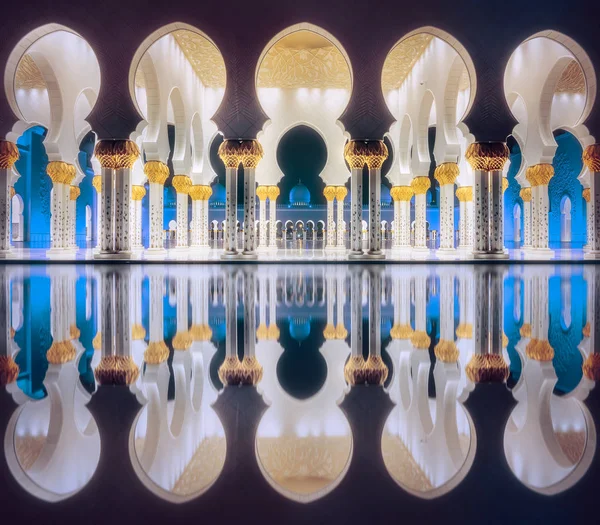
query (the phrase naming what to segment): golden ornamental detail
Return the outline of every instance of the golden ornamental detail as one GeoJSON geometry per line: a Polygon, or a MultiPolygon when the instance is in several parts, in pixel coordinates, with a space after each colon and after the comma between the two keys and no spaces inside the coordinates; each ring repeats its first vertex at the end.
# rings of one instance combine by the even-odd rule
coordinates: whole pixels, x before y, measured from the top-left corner
{"type": "Polygon", "coordinates": [[[64,364],[73,360],[76,356],[76,351],[74,347],[70,341],[63,341],[61,342],[53,342],[50,348],[46,353],[46,358],[49,364],[64,364]]]}
{"type": "Polygon", "coordinates": [[[204,341],[210,341],[212,337],[212,331],[209,325],[205,324],[193,324],[191,327],[189,332],[193,340],[201,342],[204,341]]]}
{"type": "Polygon", "coordinates": [[[224,164],[226,168],[235,169],[240,165],[241,159],[237,146],[237,142],[230,140],[224,140],[221,144],[218,149],[218,155],[224,164]]]}
{"type": "Polygon", "coordinates": [[[63,184],[70,185],[74,179],[76,175],[76,170],[75,166],[61,161],[53,161],[48,163],[46,170],[47,174],[51,179],[53,183],[59,183],[63,184]]]}
{"type": "Polygon", "coordinates": [[[258,186],[256,190],[256,194],[259,200],[264,201],[268,198],[269,189],[268,186],[260,185],[262,186],[258,186]]]}
{"type": "Polygon", "coordinates": [[[596,381],[600,381],[600,354],[592,353],[586,359],[583,364],[582,369],[583,373],[588,380],[596,381]]]}
{"type": "Polygon", "coordinates": [[[341,340],[345,340],[348,335],[347,329],[346,329],[344,324],[342,323],[341,323],[336,326],[336,339],[341,340]]]}
{"type": "Polygon", "coordinates": [[[323,193],[327,201],[329,202],[334,200],[336,195],[336,188],[333,186],[326,186],[324,189],[323,193]]]}
{"type": "Polygon", "coordinates": [[[223,385],[237,385],[241,384],[242,373],[241,368],[241,362],[237,356],[231,356],[225,358],[224,362],[221,365],[218,370],[218,376],[223,385]]]}
{"type": "Polygon", "coordinates": [[[540,340],[535,338],[530,340],[526,347],[526,356],[530,359],[537,361],[552,361],[554,357],[554,351],[550,343],[546,340],[540,340]]]}
{"type": "Polygon", "coordinates": [[[394,324],[390,332],[392,339],[399,340],[404,339],[402,340],[408,339],[412,336],[413,330],[410,324],[394,324]]]}
{"type": "Polygon", "coordinates": [[[532,330],[532,325],[528,323],[524,323],[521,327],[519,332],[521,337],[526,338],[531,338],[532,330]]]}
{"type": "Polygon", "coordinates": [[[175,189],[178,194],[188,194],[192,186],[192,182],[190,178],[186,175],[175,175],[172,180],[172,185],[175,189]]]}
{"type": "Polygon", "coordinates": [[[81,192],[80,188],[76,186],[70,186],[70,200],[76,201],[79,196],[80,196],[81,192]]]}
{"type": "Polygon", "coordinates": [[[584,188],[582,192],[582,196],[584,200],[588,203],[590,202],[591,196],[591,192],[590,188],[584,188]]]}
{"type": "Polygon", "coordinates": [[[458,197],[459,202],[472,202],[473,200],[473,187],[471,186],[466,186],[458,188],[457,187],[456,193],[457,199],[458,197]]]}
{"type": "Polygon", "coordinates": [[[95,378],[100,385],[117,385],[126,386],[130,385],[136,381],[139,375],[139,370],[133,359],[129,356],[104,356],[94,371],[95,378]]]}
{"type": "Polygon", "coordinates": [[[132,324],[132,335],[131,333],[132,340],[144,340],[146,333],[145,329],[144,328],[141,324],[132,324]]]}
{"type": "Polygon", "coordinates": [[[192,341],[192,337],[188,331],[182,332],[178,331],[175,335],[172,342],[174,350],[183,350],[181,351],[187,350],[191,347],[192,341]]]}
{"type": "Polygon", "coordinates": [[[502,347],[505,348],[508,346],[509,340],[505,333],[503,333],[502,336],[502,347]]]}
{"type": "Polygon", "coordinates": [[[69,329],[69,333],[70,339],[79,339],[79,338],[81,334],[79,328],[74,324],[72,325],[71,325],[69,329]]]}
{"type": "Polygon", "coordinates": [[[191,198],[193,201],[204,200],[204,187],[200,185],[192,185],[189,189],[189,194],[191,198]]]}
{"type": "Polygon", "coordinates": [[[509,157],[509,150],[507,146],[504,142],[479,142],[470,144],[466,150],[465,157],[469,163],[473,170],[482,171],[501,171],[509,157]]]}
{"type": "Polygon", "coordinates": [[[345,379],[348,384],[353,385],[364,384],[365,380],[365,361],[362,355],[356,356],[351,356],[346,363],[344,369],[344,375],[345,379]]]}
{"type": "Polygon", "coordinates": [[[366,163],[366,147],[364,146],[364,142],[358,141],[350,141],[345,144],[344,150],[344,157],[351,169],[362,169],[366,163]]]}
{"type": "Polygon", "coordinates": [[[252,140],[248,141],[241,141],[241,161],[244,169],[255,169],[260,161],[264,155],[263,149],[260,143],[256,140],[252,140]]]}
{"type": "Polygon", "coordinates": [[[411,336],[410,340],[413,347],[417,349],[428,350],[431,342],[430,338],[425,331],[415,331],[411,336]]]}
{"type": "Polygon", "coordinates": [[[268,196],[270,200],[275,200],[280,194],[280,190],[278,186],[269,186],[268,189],[268,196]]]}
{"type": "Polygon", "coordinates": [[[589,338],[591,335],[591,326],[589,322],[587,322],[584,326],[582,330],[582,335],[585,337],[589,338]]]}
{"type": "Polygon", "coordinates": [[[268,327],[268,339],[273,341],[277,341],[279,339],[280,333],[280,332],[275,322],[268,327]]]}
{"type": "Polygon", "coordinates": [[[267,327],[265,323],[261,323],[258,327],[256,331],[256,336],[257,340],[262,341],[267,339],[268,335],[268,331],[267,327]]]}
{"type": "Polygon", "coordinates": [[[92,180],[92,185],[94,189],[95,189],[97,193],[101,193],[102,185],[102,179],[101,175],[95,175],[92,180]]]}
{"type": "Polygon", "coordinates": [[[597,143],[587,146],[584,151],[582,157],[583,162],[590,172],[600,172],[600,144],[597,143]]]}
{"type": "Polygon", "coordinates": [[[526,171],[526,180],[530,183],[532,187],[543,185],[548,185],[550,180],[554,175],[554,167],[550,164],[539,164],[532,166],[528,167],[526,171]]]}
{"type": "Polygon", "coordinates": [[[453,162],[446,162],[448,163],[443,163],[437,166],[434,173],[435,178],[441,186],[450,184],[454,184],[459,175],[460,171],[458,165],[453,162]]]}
{"type": "Polygon", "coordinates": [[[139,149],[136,143],[130,140],[101,140],[96,145],[94,151],[94,155],[98,160],[102,168],[113,169],[131,169],[140,155],[139,149]]]}
{"type": "Polygon", "coordinates": [[[420,176],[415,178],[411,182],[411,187],[416,195],[422,195],[426,194],[430,187],[431,183],[428,176],[420,176]]]}
{"type": "Polygon", "coordinates": [[[389,371],[387,366],[379,355],[370,355],[365,362],[363,371],[365,378],[365,383],[373,385],[383,385],[388,377],[389,371]]]}
{"type": "Polygon", "coordinates": [[[203,200],[207,202],[212,195],[213,193],[212,187],[208,185],[204,185],[202,186],[203,190],[203,200]]]}
{"type": "Polygon", "coordinates": [[[437,359],[443,362],[448,363],[454,363],[458,361],[460,353],[454,341],[446,340],[441,339],[435,347],[434,352],[437,359]]]}
{"type": "Polygon", "coordinates": [[[16,144],[12,142],[5,140],[0,140],[0,169],[11,169],[20,156],[18,148],[16,144]]]}
{"type": "Polygon", "coordinates": [[[240,384],[245,385],[257,385],[262,380],[263,374],[263,368],[260,364],[256,357],[245,356],[242,361],[240,368],[241,376],[241,380],[240,384]]]}
{"type": "Polygon", "coordinates": [[[132,188],[132,200],[135,201],[141,201],[144,197],[146,195],[146,191],[144,187],[144,186],[137,185],[133,185],[132,188]]]}
{"type": "Polygon", "coordinates": [[[344,201],[345,197],[347,196],[348,192],[347,188],[344,186],[337,186],[336,188],[336,192],[335,194],[337,201],[344,201]]]}
{"type": "Polygon", "coordinates": [[[474,354],[465,368],[466,376],[474,383],[492,383],[505,382],[509,375],[509,369],[507,364],[502,356],[498,354],[474,354]]]}
{"type": "Polygon", "coordinates": [[[93,337],[92,344],[94,351],[101,350],[102,346],[102,335],[100,331],[98,331],[94,338],[93,337]]]}
{"type": "Polygon", "coordinates": [[[401,201],[410,201],[414,193],[414,192],[411,186],[393,186],[390,191],[390,194],[394,202],[401,201]]]}
{"type": "Polygon", "coordinates": [[[504,193],[507,189],[509,185],[509,182],[507,178],[505,177],[503,177],[502,180],[502,193],[504,193]]]}
{"type": "Polygon", "coordinates": [[[532,198],[532,195],[531,188],[524,188],[522,189],[521,189],[519,194],[521,198],[524,202],[531,202],[532,198]]]}
{"type": "Polygon", "coordinates": [[[150,342],[144,353],[144,362],[151,365],[158,365],[168,360],[169,354],[169,349],[164,341],[160,341],[156,342],[150,342]]]}
{"type": "Polygon", "coordinates": [[[323,332],[323,334],[326,340],[331,340],[336,339],[336,332],[335,328],[333,324],[328,323],[325,328],[323,332]]]}
{"type": "Polygon", "coordinates": [[[169,176],[169,169],[167,165],[162,162],[158,161],[148,161],[144,166],[144,173],[148,179],[149,182],[164,185],[166,181],[169,176]]]}
{"type": "Polygon", "coordinates": [[[473,336],[473,327],[471,323],[462,323],[458,325],[458,326],[455,333],[458,338],[463,339],[471,339],[473,336]]]}
{"type": "Polygon", "coordinates": [[[9,384],[14,383],[17,379],[20,371],[19,367],[11,356],[0,356],[0,386],[5,386],[9,384]]]}
{"type": "Polygon", "coordinates": [[[16,195],[16,191],[14,187],[12,186],[10,186],[10,195],[11,199],[16,195]]]}

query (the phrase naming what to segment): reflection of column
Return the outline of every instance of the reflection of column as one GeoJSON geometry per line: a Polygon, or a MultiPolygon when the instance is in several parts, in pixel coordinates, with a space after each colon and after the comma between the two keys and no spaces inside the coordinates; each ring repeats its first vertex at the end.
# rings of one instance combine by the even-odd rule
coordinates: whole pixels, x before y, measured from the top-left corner
{"type": "Polygon", "coordinates": [[[269,191],[268,186],[257,186],[256,194],[259,200],[259,240],[258,249],[261,250],[267,248],[267,234],[266,230],[267,226],[266,209],[266,201],[268,197],[269,191]]]}
{"type": "Polygon", "coordinates": [[[149,184],[149,204],[150,234],[149,251],[156,253],[164,252],[163,233],[164,233],[163,214],[164,185],[169,175],[169,170],[166,164],[159,161],[149,161],[144,166],[144,172],[148,178],[149,184]]]}
{"type": "Polygon", "coordinates": [[[69,198],[68,215],[67,219],[68,223],[69,241],[66,247],[77,249],[76,238],[76,203],[77,199],[80,195],[81,191],[78,186],[70,186],[69,193],[69,198]]]}
{"type": "Polygon", "coordinates": [[[102,196],[101,192],[102,186],[102,175],[96,175],[93,177],[92,184],[96,192],[96,251],[99,251],[101,247],[101,234],[102,212],[102,196]]]}
{"type": "Polygon", "coordinates": [[[237,242],[237,172],[241,159],[233,142],[226,140],[219,146],[219,156],[225,165],[226,171],[226,217],[224,251],[224,256],[229,257],[235,257],[238,255],[237,242]]]}
{"type": "Polygon", "coordinates": [[[593,266],[586,266],[584,270],[584,275],[587,286],[587,293],[586,324],[583,329],[583,335],[584,339],[589,345],[590,352],[584,362],[583,367],[583,374],[589,379],[595,381],[600,381],[600,345],[595,344],[600,340],[600,323],[597,314],[600,314],[600,280],[597,269],[593,266]]]}
{"type": "Polygon", "coordinates": [[[472,230],[473,228],[473,186],[466,186],[465,187],[461,187],[456,190],[456,195],[459,201],[459,248],[463,250],[469,250],[473,248],[472,230]]]}
{"type": "Polygon", "coordinates": [[[246,258],[256,258],[255,227],[256,194],[255,173],[256,168],[263,156],[263,151],[259,141],[251,141],[242,159],[242,163],[244,170],[244,249],[242,255],[246,258]]]}
{"type": "Polygon", "coordinates": [[[594,235],[594,230],[592,222],[592,215],[591,194],[590,188],[584,188],[582,192],[582,196],[586,203],[586,242],[583,248],[584,252],[589,251],[589,246],[593,243],[594,235]]]}
{"type": "MultiPolygon", "coordinates": [[[[16,382],[19,374],[19,367],[15,362],[13,356],[11,336],[12,327],[11,320],[11,303],[10,278],[6,267],[0,267],[0,387],[16,382]]],[[[0,152],[2,147],[0,142],[0,152]]]]}
{"type": "Polygon", "coordinates": [[[269,220],[270,224],[269,241],[269,248],[277,250],[276,227],[276,200],[280,193],[279,187],[275,186],[270,186],[268,190],[269,204],[269,220]]]}
{"type": "Polygon", "coordinates": [[[348,192],[346,186],[337,186],[336,189],[337,213],[337,245],[338,249],[345,249],[345,239],[344,216],[344,200],[348,192]]]}
{"type": "Polygon", "coordinates": [[[188,197],[192,184],[190,177],[183,175],[177,175],[173,177],[172,184],[175,189],[177,194],[176,213],[177,224],[176,247],[180,249],[184,249],[188,248],[188,197]]]}
{"type": "Polygon", "coordinates": [[[383,385],[387,378],[388,374],[388,369],[381,357],[381,276],[378,267],[373,267],[369,273],[369,281],[370,285],[369,294],[369,356],[365,363],[366,382],[370,384],[383,385]]]}
{"type": "Polygon", "coordinates": [[[526,177],[532,188],[532,199],[531,203],[532,207],[531,211],[532,215],[532,245],[534,250],[552,253],[548,250],[549,232],[548,211],[549,213],[548,185],[550,180],[554,174],[554,167],[550,164],[538,164],[527,168],[526,177]]]}
{"type": "Polygon", "coordinates": [[[351,268],[351,356],[347,362],[344,369],[345,380],[351,385],[362,384],[365,380],[364,371],[365,361],[363,355],[363,329],[362,306],[362,270],[359,268],[351,268]]]}
{"type": "Polygon", "coordinates": [[[224,385],[237,384],[241,373],[241,363],[238,356],[237,349],[237,273],[231,272],[227,277],[225,282],[226,292],[225,306],[226,332],[226,354],[225,359],[219,369],[218,374],[221,381],[224,385]]]}
{"type": "Polygon", "coordinates": [[[391,190],[391,195],[394,201],[394,226],[395,232],[393,249],[406,252],[411,249],[410,238],[410,201],[413,195],[413,189],[409,186],[394,186],[391,190]]]}
{"type": "Polygon", "coordinates": [[[351,141],[346,144],[344,151],[345,160],[349,165],[351,169],[351,215],[350,219],[351,233],[350,248],[349,257],[359,257],[363,255],[362,240],[362,173],[365,161],[360,145],[357,141],[351,141]]]}
{"type": "Polygon", "coordinates": [[[152,269],[149,273],[148,279],[149,281],[149,343],[144,355],[144,361],[148,364],[156,365],[166,361],[169,355],[169,351],[164,340],[164,336],[163,332],[164,328],[163,303],[164,291],[164,276],[158,269],[152,269]]]}
{"type": "Polygon", "coordinates": [[[509,150],[504,142],[484,142],[471,144],[468,148],[465,156],[474,171],[475,178],[474,195],[474,219],[475,223],[474,240],[474,257],[479,258],[505,258],[509,256],[504,252],[503,243],[502,190],[502,171],[509,156],[509,150]]]}
{"type": "Polygon", "coordinates": [[[335,247],[335,239],[334,216],[334,201],[336,194],[336,188],[333,186],[326,186],[323,193],[327,201],[327,220],[326,229],[327,233],[326,240],[326,248],[330,249],[335,247]]]}
{"type": "Polygon", "coordinates": [[[191,335],[189,331],[188,322],[189,295],[188,288],[189,283],[187,275],[176,274],[175,278],[176,284],[176,333],[172,342],[174,350],[188,350],[191,346],[192,342],[191,335]]]}
{"type": "Polygon", "coordinates": [[[524,241],[523,244],[522,249],[526,250],[531,249],[532,245],[532,212],[531,214],[532,189],[529,187],[520,190],[520,196],[523,202],[523,220],[524,228],[523,237],[524,241]]]}
{"type": "Polygon", "coordinates": [[[279,338],[279,330],[277,326],[276,310],[277,302],[277,291],[276,287],[277,281],[277,276],[276,272],[269,272],[269,316],[268,337],[270,340],[277,341],[279,338]]]}
{"type": "Polygon", "coordinates": [[[420,271],[414,278],[414,305],[415,329],[411,337],[411,342],[414,348],[424,350],[428,350],[431,342],[426,330],[427,287],[427,275],[420,271]]]}
{"type": "Polygon", "coordinates": [[[529,279],[531,300],[531,311],[530,340],[526,347],[526,354],[528,358],[537,361],[551,361],[554,357],[554,351],[548,340],[549,334],[549,313],[548,290],[548,277],[543,269],[540,269],[529,279]]]}
{"type": "Polygon", "coordinates": [[[594,144],[589,146],[584,150],[583,159],[585,165],[589,171],[590,191],[589,202],[586,203],[589,209],[588,216],[588,253],[586,256],[590,258],[600,258],[600,213],[598,212],[600,200],[600,144],[594,144]]]}
{"type": "Polygon", "coordinates": [[[51,216],[52,239],[51,246],[52,251],[69,248],[68,210],[70,198],[70,185],[74,179],[76,174],[75,166],[64,162],[56,161],[48,163],[46,171],[53,183],[53,194],[51,216]]]}
{"type": "Polygon", "coordinates": [[[454,290],[454,272],[450,269],[442,269],[440,279],[440,301],[439,305],[440,311],[440,338],[438,343],[435,348],[435,354],[437,358],[444,362],[450,363],[458,361],[459,355],[459,351],[454,341],[454,301],[455,297],[454,290]]]}
{"type": "Polygon", "coordinates": [[[255,315],[255,269],[251,268],[249,272],[244,272],[244,354],[241,365],[243,372],[243,384],[256,385],[262,380],[263,370],[255,355],[256,328],[255,315]]]}
{"type": "Polygon", "coordinates": [[[451,162],[441,164],[436,167],[434,175],[440,186],[440,251],[454,251],[454,185],[459,173],[458,164],[451,162]]]}
{"type": "Polygon", "coordinates": [[[345,272],[342,272],[336,276],[336,282],[337,286],[336,293],[336,339],[345,340],[348,334],[344,322],[344,305],[345,301],[344,297],[345,279],[345,272]]]}
{"type": "Polygon", "coordinates": [[[19,151],[15,143],[4,140],[0,140],[0,256],[6,256],[10,251],[10,223],[11,201],[11,190],[10,192],[12,171],[14,164],[19,158],[19,151]]]}
{"type": "Polygon", "coordinates": [[[137,250],[143,249],[142,240],[142,200],[146,193],[144,186],[136,185],[132,185],[132,192],[131,215],[130,222],[132,249],[137,250]]]}
{"type": "Polygon", "coordinates": [[[385,258],[381,248],[381,168],[388,155],[388,151],[383,141],[369,142],[369,154],[366,158],[366,162],[369,170],[369,249],[367,253],[368,257],[385,258]]]}
{"type": "Polygon", "coordinates": [[[426,194],[430,187],[430,181],[428,177],[423,176],[413,178],[411,186],[415,195],[415,230],[414,249],[418,251],[427,251],[426,240],[426,194]]]}

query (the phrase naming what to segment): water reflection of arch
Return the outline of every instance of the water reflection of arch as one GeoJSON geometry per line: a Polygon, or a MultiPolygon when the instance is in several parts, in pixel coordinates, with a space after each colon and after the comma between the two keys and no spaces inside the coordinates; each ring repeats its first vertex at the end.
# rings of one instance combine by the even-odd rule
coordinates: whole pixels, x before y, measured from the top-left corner
{"type": "Polygon", "coordinates": [[[558,494],[574,486],[589,469],[596,449],[596,428],[591,414],[583,402],[594,383],[584,376],[573,391],[563,396],[556,395],[553,391],[558,379],[552,361],[543,361],[532,359],[523,354],[522,349],[518,353],[524,366],[519,381],[512,392],[518,404],[511,413],[504,431],[504,453],[510,468],[517,479],[531,490],[546,495],[558,494]]]}
{"type": "Polygon", "coordinates": [[[189,350],[175,350],[172,364],[175,393],[174,399],[168,399],[170,373],[166,361],[159,364],[146,364],[143,381],[145,404],[136,417],[132,426],[129,439],[129,453],[133,468],[143,485],[160,498],[173,503],[182,503],[201,496],[215,483],[221,473],[225,461],[226,443],[223,425],[212,408],[217,392],[210,379],[210,363],[217,349],[209,342],[195,342],[189,350]]]}
{"type": "Polygon", "coordinates": [[[283,352],[281,345],[275,341],[259,341],[256,348],[257,358],[263,366],[264,373],[261,388],[269,407],[262,417],[257,430],[255,448],[258,465],[267,482],[278,492],[288,499],[303,503],[313,502],[331,492],[340,484],[349,468],[352,456],[353,440],[350,425],[338,405],[346,387],[343,372],[344,365],[350,350],[343,340],[328,340],[321,347],[320,352],[326,363],[327,371],[325,382],[318,392],[304,400],[295,399],[282,388],[277,375],[277,364],[283,352]]]}
{"type": "Polygon", "coordinates": [[[9,421],[4,439],[4,449],[7,463],[12,475],[22,488],[37,498],[50,502],[58,502],[73,496],[83,489],[95,473],[100,456],[100,437],[96,423],[86,406],[91,397],[80,382],[79,362],[85,351],[79,342],[72,341],[77,353],[74,359],[65,363],[49,365],[44,382],[48,396],[38,401],[27,400],[17,408],[9,421]]]}
{"type": "Polygon", "coordinates": [[[471,469],[475,457],[477,437],[471,417],[462,403],[465,392],[461,390],[461,372],[457,362],[445,362],[438,358],[433,373],[436,395],[435,400],[429,397],[430,358],[428,350],[414,349],[409,339],[394,339],[387,349],[394,365],[394,374],[388,389],[390,397],[396,405],[388,417],[382,434],[381,447],[385,465],[390,475],[399,486],[414,496],[425,499],[433,499],[448,493],[461,483],[471,469]]]}

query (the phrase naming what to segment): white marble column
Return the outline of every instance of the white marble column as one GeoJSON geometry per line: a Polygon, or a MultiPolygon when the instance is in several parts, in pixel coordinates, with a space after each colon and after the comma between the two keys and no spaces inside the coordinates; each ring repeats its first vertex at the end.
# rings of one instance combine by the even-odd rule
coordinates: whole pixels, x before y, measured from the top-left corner
{"type": "Polygon", "coordinates": [[[130,221],[131,215],[130,211],[132,191],[131,186],[131,166],[123,166],[115,170],[115,197],[114,201],[115,211],[115,251],[125,255],[130,253],[132,244],[131,239],[131,228],[130,221]]]}
{"type": "Polygon", "coordinates": [[[266,202],[268,197],[269,191],[269,186],[257,186],[256,194],[259,200],[259,237],[258,250],[261,251],[267,249],[267,231],[266,202]]]}
{"type": "Polygon", "coordinates": [[[15,143],[4,140],[0,140],[0,258],[5,258],[11,254],[10,233],[10,218],[12,197],[10,187],[11,189],[12,170],[15,163],[19,158],[19,150],[15,143]]]}
{"type": "Polygon", "coordinates": [[[101,242],[102,230],[101,226],[102,220],[102,196],[101,192],[102,186],[102,175],[96,175],[93,177],[92,184],[96,192],[96,204],[95,208],[96,222],[96,245],[94,249],[95,254],[99,252],[101,248],[101,242]]]}
{"type": "Polygon", "coordinates": [[[200,248],[203,244],[202,234],[203,204],[204,186],[200,185],[193,185],[189,191],[189,195],[192,201],[192,215],[191,240],[190,247],[196,249],[200,248]]]}
{"type": "Polygon", "coordinates": [[[364,383],[365,379],[364,371],[365,361],[363,355],[363,326],[362,303],[362,290],[363,270],[359,267],[352,267],[350,276],[351,280],[350,284],[351,292],[351,331],[350,335],[351,341],[351,356],[344,368],[344,373],[346,381],[351,385],[364,383]]]}
{"type": "Polygon", "coordinates": [[[226,167],[226,216],[224,252],[225,257],[238,257],[237,236],[237,166],[235,167],[226,167]]]}
{"type": "Polygon", "coordinates": [[[454,185],[459,175],[459,168],[457,164],[452,162],[448,162],[437,165],[434,175],[440,186],[440,247],[438,251],[438,255],[451,255],[455,253],[454,236],[454,185]]]}
{"type": "Polygon", "coordinates": [[[169,175],[169,169],[165,163],[158,161],[148,161],[144,166],[144,172],[148,178],[149,186],[149,218],[150,236],[148,252],[151,256],[162,255],[166,254],[163,241],[164,229],[163,219],[164,215],[164,185],[169,175]]]}
{"type": "Polygon", "coordinates": [[[520,190],[520,196],[523,202],[523,241],[522,250],[530,250],[532,247],[532,211],[531,207],[532,195],[532,188],[527,187],[520,190]]]}
{"type": "Polygon", "coordinates": [[[76,236],[76,217],[77,213],[76,204],[77,199],[80,195],[81,191],[78,186],[71,186],[69,192],[68,222],[69,228],[69,239],[68,248],[76,250],[77,249],[76,236]]]}
{"type": "Polygon", "coordinates": [[[47,164],[47,172],[53,183],[52,215],[51,219],[52,237],[51,248],[48,252],[53,254],[63,252],[69,248],[69,217],[70,185],[74,179],[76,174],[75,166],[64,162],[54,161],[47,164]]]}
{"type": "Polygon", "coordinates": [[[466,251],[472,249],[472,211],[473,189],[470,185],[465,187],[461,187],[456,190],[456,195],[459,201],[459,249],[466,251]]]}
{"type": "Polygon", "coordinates": [[[590,251],[589,250],[594,241],[594,236],[593,217],[592,212],[593,206],[591,202],[591,191],[589,187],[583,189],[582,196],[586,203],[586,242],[583,248],[584,252],[590,251]]]}
{"type": "Polygon", "coordinates": [[[350,232],[350,250],[348,254],[348,258],[359,258],[363,256],[362,237],[362,201],[363,197],[362,180],[363,167],[365,166],[364,145],[357,141],[349,141],[344,148],[344,157],[351,170],[351,189],[350,187],[351,199],[350,232]]]}
{"type": "Polygon", "coordinates": [[[501,170],[494,170],[490,172],[490,182],[491,186],[490,191],[490,222],[490,241],[489,252],[493,255],[504,255],[504,224],[503,201],[503,178],[501,170]]]}
{"type": "Polygon", "coordinates": [[[344,215],[344,201],[346,197],[348,192],[346,186],[337,186],[336,189],[337,217],[337,248],[341,250],[345,250],[345,238],[344,215]]]}
{"type": "Polygon", "coordinates": [[[531,184],[532,190],[531,212],[532,216],[532,252],[535,256],[550,257],[553,252],[548,248],[549,240],[549,220],[548,216],[549,210],[548,187],[549,182],[554,174],[554,167],[550,164],[537,164],[527,168],[526,175],[527,181],[531,184]]]}
{"type": "Polygon", "coordinates": [[[138,251],[143,249],[142,238],[142,200],[146,193],[144,186],[136,185],[132,185],[132,196],[130,222],[131,240],[132,244],[131,248],[138,251]]]}
{"type": "Polygon", "coordinates": [[[255,240],[255,221],[256,199],[255,171],[260,157],[256,157],[249,160],[247,156],[242,161],[244,168],[244,249],[242,253],[242,257],[252,259],[257,258],[255,240]]]}
{"type": "Polygon", "coordinates": [[[269,221],[270,225],[269,240],[269,250],[277,250],[277,243],[276,234],[277,230],[276,225],[277,218],[276,211],[276,200],[280,193],[279,187],[275,186],[270,186],[268,190],[269,204],[269,221]]]}
{"type": "Polygon", "coordinates": [[[455,300],[454,283],[455,270],[446,266],[447,267],[440,267],[440,301],[439,305],[440,311],[440,339],[434,350],[437,359],[447,363],[456,363],[459,359],[459,351],[454,340],[455,333],[454,326],[454,304],[455,300]]]}
{"type": "Polygon", "coordinates": [[[426,255],[429,251],[426,244],[426,195],[431,185],[429,177],[424,176],[414,177],[411,183],[411,187],[415,195],[415,233],[413,254],[421,256],[426,255]]]}
{"type": "Polygon", "coordinates": [[[394,186],[391,190],[391,195],[394,201],[394,228],[395,232],[393,246],[393,250],[401,253],[405,255],[409,255],[411,250],[410,233],[410,201],[414,193],[412,187],[408,186],[394,186]]]}
{"type": "Polygon", "coordinates": [[[371,156],[367,158],[367,162],[369,169],[369,248],[366,255],[370,258],[385,258],[382,248],[381,233],[381,166],[387,155],[387,149],[385,156],[371,156]]]}
{"type": "Polygon", "coordinates": [[[178,175],[173,178],[172,184],[177,193],[176,214],[177,229],[176,238],[176,246],[178,250],[185,250],[189,247],[188,234],[189,227],[188,222],[188,196],[193,183],[187,175],[178,175]]]}
{"type": "Polygon", "coordinates": [[[475,178],[474,193],[474,248],[473,250],[475,255],[484,255],[489,251],[490,237],[490,199],[489,176],[488,171],[476,170],[474,174],[475,178]]]}
{"type": "Polygon", "coordinates": [[[212,195],[212,189],[210,185],[205,185],[203,194],[201,210],[201,233],[200,240],[203,247],[210,250],[209,222],[209,200],[212,195]]]}
{"type": "Polygon", "coordinates": [[[588,234],[588,251],[585,258],[600,259],[600,166],[600,144],[594,144],[589,146],[584,150],[583,157],[583,161],[589,172],[589,201],[586,206],[589,207],[587,228],[588,234]]]}
{"type": "Polygon", "coordinates": [[[336,188],[333,186],[326,186],[324,190],[324,195],[327,201],[327,212],[326,235],[326,249],[330,250],[331,249],[335,248],[335,243],[336,235],[335,237],[334,214],[334,201],[336,193],[336,188]]]}
{"type": "Polygon", "coordinates": [[[192,342],[192,338],[189,329],[188,321],[189,301],[189,279],[187,273],[182,269],[185,267],[181,267],[176,270],[174,277],[175,278],[176,296],[176,333],[172,342],[174,350],[179,351],[186,351],[190,349],[192,342]]]}

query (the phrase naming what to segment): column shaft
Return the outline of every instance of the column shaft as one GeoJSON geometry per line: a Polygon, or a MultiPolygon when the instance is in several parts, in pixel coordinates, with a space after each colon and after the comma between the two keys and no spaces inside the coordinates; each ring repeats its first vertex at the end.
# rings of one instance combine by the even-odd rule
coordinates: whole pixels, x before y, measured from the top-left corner
{"type": "Polygon", "coordinates": [[[335,247],[335,238],[334,215],[334,201],[327,199],[327,236],[326,244],[327,248],[331,248],[335,247]]]}
{"type": "Polygon", "coordinates": [[[485,253],[489,250],[490,229],[489,231],[490,224],[489,179],[489,175],[487,171],[475,170],[474,201],[474,252],[485,253]]]}
{"type": "Polygon", "coordinates": [[[454,249],[454,184],[445,184],[440,187],[440,249],[445,250],[450,250],[454,249]]]}
{"type": "Polygon", "coordinates": [[[255,254],[255,219],[256,199],[255,168],[244,166],[244,247],[243,254],[247,256],[255,254]]]}
{"type": "Polygon", "coordinates": [[[164,186],[159,183],[150,182],[149,185],[150,221],[150,239],[149,250],[164,250],[163,234],[164,230],[163,223],[163,200],[164,186]]]}
{"type": "Polygon", "coordinates": [[[381,255],[381,194],[381,168],[369,168],[369,246],[368,255],[381,255]]]}
{"type": "Polygon", "coordinates": [[[229,255],[237,255],[238,252],[237,247],[237,168],[228,168],[226,170],[226,220],[225,243],[225,253],[229,255]]]}
{"type": "Polygon", "coordinates": [[[130,234],[131,230],[130,221],[131,189],[131,168],[120,168],[115,171],[115,247],[115,251],[126,253],[131,251],[131,238],[130,234]]]}
{"type": "Polygon", "coordinates": [[[415,248],[426,249],[426,194],[415,194],[415,233],[414,244],[415,248]]]}
{"type": "Polygon", "coordinates": [[[490,224],[490,252],[495,253],[504,253],[503,223],[503,201],[502,178],[502,171],[498,170],[490,171],[491,187],[490,224]]]}
{"type": "Polygon", "coordinates": [[[0,252],[6,252],[10,250],[10,223],[11,201],[10,182],[11,172],[11,168],[0,168],[0,252]]]}
{"type": "Polygon", "coordinates": [[[340,196],[336,197],[337,207],[337,222],[336,226],[337,230],[337,244],[338,248],[345,248],[345,240],[344,236],[345,232],[344,223],[344,198],[338,197],[340,196]]]}
{"type": "Polygon", "coordinates": [[[176,214],[177,218],[177,229],[176,242],[177,248],[188,248],[188,193],[178,193],[177,194],[176,214]]]}
{"type": "Polygon", "coordinates": [[[269,222],[270,226],[269,239],[269,247],[277,249],[276,228],[276,197],[269,196],[269,222]]]}
{"type": "Polygon", "coordinates": [[[101,170],[101,191],[99,196],[101,197],[101,242],[99,242],[102,252],[111,252],[115,251],[114,240],[113,194],[114,190],[113,185],[113,169],[103,167],[101,170]]]}
{"type": "Polygon", "coordinates": [[[351,216],[350,220],[351,224],[351,254],[356,255],[363,255],[362,242],[362,195],[363,191],[362,186],[362,167],[360,168],[352,168],[351,175],[351,216]]]}
{"type": "Polygon", "coordinates": [[[266,248],[267,244],[267,234],[266,227],[267,229],[266,208],[266,198],[261,198],[259,201],[259,248],[266,248]]]}
{"type": "Polygon", "coordinates": [[[523,237],[524,241],[523,248],[531,248],[532,244],[531,219],[531,200],[523,202],[523,220],[524,228],[523,237]]]}

